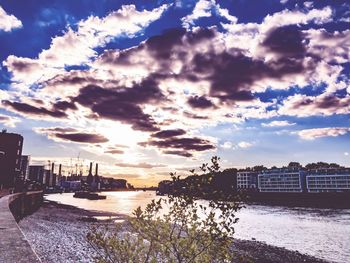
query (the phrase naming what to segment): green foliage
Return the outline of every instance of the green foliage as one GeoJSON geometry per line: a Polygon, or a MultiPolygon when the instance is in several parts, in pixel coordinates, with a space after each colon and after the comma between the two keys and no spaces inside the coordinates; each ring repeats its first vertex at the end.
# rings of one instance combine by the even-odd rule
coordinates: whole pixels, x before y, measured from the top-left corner
{"type": "MultiPolygon", "coordinates": [[[[107,230],[94,229],[88,236],[88,240],[98,253],[96,262],[111,262],[126,263],[143,262],[192,263],[232,262],[234,254],[230,251],[234,229],[234,225],[238,220],[235,216],[235,212],[241,208],[241,203],[224,201],[222,192],[215,190],[210,193],[209,201],[197,200],[203,191],[210,192],[204,187],[220,172],[219,157],[213,157],[210,165],[204,164],[200,167],[201,171],[210,175],[201,178],[196,184],[190,183],[186,185],[175,172],[171,174],[174,190],[165,198],[154,200],[143,210],[139,207],[134,211],[133,216],[125,224],[117,224],[113,230],[107,230]]],[[[191,176],[197,176],[193,170],[191,176]]]]}

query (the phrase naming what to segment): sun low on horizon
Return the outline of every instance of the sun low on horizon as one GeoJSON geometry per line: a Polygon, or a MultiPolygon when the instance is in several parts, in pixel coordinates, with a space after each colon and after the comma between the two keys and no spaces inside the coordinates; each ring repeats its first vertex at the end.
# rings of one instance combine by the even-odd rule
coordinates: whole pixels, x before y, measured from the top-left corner
{"type": "Polygon", "coordinates": [[[32,162],[43,163],[50,161],[68,166],[78,160],[86,166],[90,162],[99,163],[101,175],[125,179],[137,186],[150,186],[168,178],[171,171],[182,173],[210,160],[211,156],[220,156],[222,168],[253,166],[257,165],[280,166],[295,161],[303,164],[320,161],[332,162],[350,166],[350,138],[350,5],[349,1],[242,0],[106,1],[78,0],[31,1],[5,0],[0,3],[0,127],[24,136],[24,154],[30,155],[32,162]]]}

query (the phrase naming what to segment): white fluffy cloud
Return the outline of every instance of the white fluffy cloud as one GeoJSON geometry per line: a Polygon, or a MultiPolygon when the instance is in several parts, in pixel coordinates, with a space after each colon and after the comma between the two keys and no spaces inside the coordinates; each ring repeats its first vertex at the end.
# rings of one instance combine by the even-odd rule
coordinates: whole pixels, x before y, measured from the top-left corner
{"type": "Polygon", "coordinates": [[[220,148],[227,150],[232,149],[232,150],[236,150],[240,148],[243,149],[249,148],[253,146],[254,144],[255,143],[244,141],[242,141],[236,144],[231,143],[233,142],[227,141],[220,145],[220,148]]]}
{"type": "Polygon", "coordinates": [[[0,6],[0,30],[2,30],[6,32],[9,32],[13,30],[13,29],[20,28],[23,26],[21,21],[13,15],[11,14],[12,15],[7,14],[5,10],[0,6]]]}
{"type": "MultiPolygon", "coordinates": [[[[141,32],[148,25],[162,15],[168,6],[164,5],[153,10],[136,10],[135,6],[125,6],[103,18],[92,16],[79,22],[76,31],[70,28],[61,36],[54,37],[49,48],[41,52],[36,59],[9,56],[4,64],[13,75],[14,86],[22,84],[26,87],[20,95],[31,95],[29,100],[19,96],[5,99],[20,102],[16,104],[7,102],[7,109],[32,117],[42,118],[46,115],[68,121],[74,127],[79,126],[79,132],[84,127],[98,127],[95,133],[101,133],[111,141],[115,137],[115,130],[125,129],[125,135],[117,138],[131,137],[138,149],[146,144],[138,144],[148,140],[148,147],[158,146],[161,152],[188,157],[193,154],[183,151],[195,146],[202,152],[207,149],[213,149],[211,141],[204,145],[198,131],[204,126],[214,126],[221,123],[239,123],[249,119],[278,117],[282,115],[302,116],[342,114],[350,111],[349,96],[336,97],[330,93],[347,87],[347,81],[337,81],[344,67],[339,64],[348,58],[348,47],[350,31],[328,34],[319,29],[307,30],[298,26],[312,22],[320,24],[330,21],[332,17],[331,8],[309,10],[305,9],[285,10],[266,17],[261,24],[253,23],[241,24],[214,0],[200,0],[190,15],[181,19],[187,30],[171,30],[142,42],[138,45],[124,50],[106,50],[98,55],[93,48],[103,46],[115,37],[133,37],[141,32]],[[265,102],[254,96],[258,92],[263,92],[267,89],[287,89],[292,86],[303,86],[324,83],[328,85],[327,93],[317,96],[297,95],[265,102]],[[226,18],[222,25],[227,31],[222,32],[213,27],[209,29],[195,28],[195,21],[201,17],[215,15],[226,18]],[[181,138],[157,140],[152,137],[157,130],[185,130],[181,138]],[[86,63],[90,69],[65,71],[64,67],[68,65],[80,65],[86,63]],[[109,122],[119,124],[118,128],[112,129],[109,122]],[[293,39],[286,46],[283,37],[293,39]],[[102,129],[101,124],[108,121],[107,129],[102,129]],[[189,140],[198,135],[197,141],[189,140]],[[294,27],[284,27],[288,25],[297,25],[294,27]],[[179,144],[174,146],[172,140],[179,144]]],[[[253,142],[242,141],[238,143],[224,142],[218,147],[225,149],[250,148],[253,142]]],[[[296,124],[284,120],[261,123],[265,127],[282,127],[296,124]]],[[[62,141],[62,136],[55,131],[50,138],[62,141]]],[[[301,131],[300,137],[314,136],[301,131]]],[[[90,139],[102,139],[84,133],[90,139]]],[[[75,139],[76,134],[70,134],[69,139],[75,139]]]]}
{"type": "Polygon", "coordinates": [[[284,120],[282,121],[274,121],[267,123],[262,123],[262,126],[267,127],[276,127],[291,126],[296,124],[297,123],[292,123],[284,120]]]}
{"type": "Polygon", "coordinates": [[[21,87],[24,89],[34,83],[40,83],[50,79],[56,75],[65,72],[64,67],[89,63],[97,54],[93,49],[97,47],[103,46],[116,37],[133,37],[139,33],[151,23],[158,19],[168,7],[168,5],[163,5],[150,11],[146,10],[138,11],[134,5],[124,5],[118,10],[111,13],[103,18],[92,16],[78,23],[78,29],[75,31],[70,28],[61,36],[57,36],[53,38],[49,48],[43,51],[39,54],[37,59],[23,58],[12,55],[7,58],[3,63],[13,75],[13,80],[18,82],[17,87],[21,87]]]}
{"type": "Polygon", "coordinates": [[[242,141],[238,143],[238,147],[241,148],[249,148],[253,146],[253,143],[245,141],[242,141]]]}
{"type": "Polygon", "coordinates": [[[230,22],[231,23],[236,23],[238,19],[234,16],[230,15],[228,10],[224,8],[223,8],[218,4],[217,4],[215,0],[199,0],[196,4],[191,14],[186,16],[181,19],[183,27],[187,28],[188,29],[195,25],[195,21],[203,17],[211,17],[214,13],[219,16],[224,18],[230,22]]]}
{"type": "Polygon", "coordinates": [[[220,145],[220,147],[224,149],[229,149],[233,148],[233,144],[231,142],[227,141],[220,145]]]}
{"type": "Polygon", "coordinates": [[[297,133],[301,139],[308,140],[313,140],[318,138],[327,137],[335,137],[343,135],[349,132],[350,132],[350,128],[346,127],[330,127],[326,128],[321,128],[307,129],[299,131],[297,133]]]}

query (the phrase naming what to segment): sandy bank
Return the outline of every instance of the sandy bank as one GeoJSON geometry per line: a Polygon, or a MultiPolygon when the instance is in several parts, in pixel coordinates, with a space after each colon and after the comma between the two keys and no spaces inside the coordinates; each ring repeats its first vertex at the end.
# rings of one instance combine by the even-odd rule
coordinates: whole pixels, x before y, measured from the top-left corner
{"type": "MultiPolygon", "coordinates": [[[[52,202],[45,202],[43,206],[35,213],[21,220],[19,224],[24,233],[36,252],[43,262],[54,263],[70,263],[83,262],[81,263],[93,262],[94,252],[86,240],[86,236],[92,226],[99,224],[112,224],[108,220],[104,221],[92,222],[88,219],[95,216],[98,216],[107,218],[111,216],[122,219],[126,216],[111,213],[93,212],[80,209],[71,206],[63,205],[52,202]]],[[[320,263],[324,261],[292,251],[281,248],[270,246],[260,242],[252,241],[236,240],[234,247],[234,252],[252,261],[249,262],[268,263],[299,263],[303,262],[310,263],[320,263]]]]}

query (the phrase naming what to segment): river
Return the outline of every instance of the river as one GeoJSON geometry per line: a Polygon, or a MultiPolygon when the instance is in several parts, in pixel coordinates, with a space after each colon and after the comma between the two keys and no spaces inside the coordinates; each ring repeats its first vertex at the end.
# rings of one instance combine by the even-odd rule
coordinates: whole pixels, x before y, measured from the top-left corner
{"type": "MultiPolygon", "coordinates": [[[[253,238],[271,245],[283,247],[330,261],[337,262],[346,263],[350,262],[350,209],[327,209],[305,208],[294,208],[275,206],[250,205],[240,210],[237,215],[240,219],[235,228],[235,237],[249,240],[253,238]]],[[[130,192],[104,192],[103,194],[107,196],[107,200],[98,200],[94,201],[90,200],[73,198],[73,193],[55,194],[46,195],[46,200],[56,201],[60,203],[72,205],[83,209],[121,213],[131,215],[132,211],[139,206],[144,207],[153,199],[157,199],[155,192],[149,191],[144,192],[140,191],[136,192],[128,191],[130,192]]]]}

